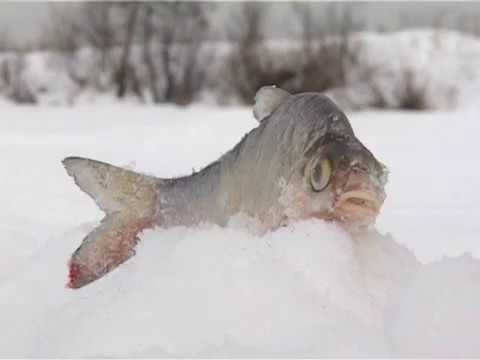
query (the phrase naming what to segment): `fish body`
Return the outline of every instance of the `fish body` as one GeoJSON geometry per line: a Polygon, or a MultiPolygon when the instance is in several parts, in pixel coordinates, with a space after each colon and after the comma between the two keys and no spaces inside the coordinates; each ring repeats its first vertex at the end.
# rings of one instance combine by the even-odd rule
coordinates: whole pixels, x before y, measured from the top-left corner
{"type": "Polygon", "coordinates": [[[145,175],[94,160],[72,157],[64,159],[64,165],[79,187],[93,198],[106,215],[99,226],[87,236],[71,258],[69,287],[79,288],[101,277],[134,255],[139,233],[146,228],[196,225],[202,221],[225,225],[233,215],[244,214],[257,220],[263,232],[298,220],[316,218],[335,221],[354,232],[372,225],[385,198],[386,169],[356,137],[345,114],[327,97],[318,93],[306,93],[291,95],[280,89],[272,91],[260,89],[254,113],[261,124],[246,135],[234,148],[200,171],[189,176],[172,179],[163,179],[145,175]],[[262,102],[262,90],[265,94],[266,102],[262,102]]]}

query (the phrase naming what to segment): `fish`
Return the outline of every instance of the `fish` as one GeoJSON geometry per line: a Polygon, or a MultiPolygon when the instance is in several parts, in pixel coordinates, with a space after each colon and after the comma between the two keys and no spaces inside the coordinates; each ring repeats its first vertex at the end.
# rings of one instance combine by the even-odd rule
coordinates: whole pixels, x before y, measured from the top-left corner
{"type": "Polygon", "coordinates": [[[258,221],[261,234],[301,220],[316,218],[337,223],[353,234],[361,232],[373,226],[386,197],[385,190],[389,171],[356,137],[347,117],[328,97],[320,93],[310,92],[292,94],[273,86],[261,87],[255,97],[254,116],[259,122],[258,126],[245,135],[237,145],[203,169],[190,175],[173,178],[159,178],[88,158],[68,157],[63,160],[63,165],[78,187],[92,198],[105,215],[98,226],[86,236],[70,258],[67,288],[78,289],[104,276],[135,255],[135,249],[142,231],[156,227],[191,226],[206,222],[225,226],[232,217],[240,213],[258,221]]]}

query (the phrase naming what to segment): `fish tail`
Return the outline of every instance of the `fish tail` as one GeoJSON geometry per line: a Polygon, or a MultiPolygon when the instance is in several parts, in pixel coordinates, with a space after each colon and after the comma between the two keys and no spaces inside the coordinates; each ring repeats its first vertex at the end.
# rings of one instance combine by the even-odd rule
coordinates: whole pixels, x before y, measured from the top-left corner
{"type": "Polygon", "coordinates": [[[135,254],[134,248],[139,241],[138,234],[143,230],[154,226],[154,217],[158,196],[158,184],[155,178],[94,160],[77,157],[68,157],[62,161],[68,174],[73,177],[76,184],[96,202],[100,209],[104,211],[106,215],[98,226],[83,239],[82,243],[72,255],[69,264],[69,281],[67,286],[71,288],[80,288],[103,276],[127,260],[135,254]]]}

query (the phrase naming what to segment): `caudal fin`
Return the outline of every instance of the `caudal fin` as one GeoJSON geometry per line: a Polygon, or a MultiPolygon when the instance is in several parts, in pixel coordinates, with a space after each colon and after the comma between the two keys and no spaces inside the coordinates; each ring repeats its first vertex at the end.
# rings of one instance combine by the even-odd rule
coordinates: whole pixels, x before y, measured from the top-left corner
{"type": "Polygon", "coordinates": [[[76,157],[69,157],[62,161],[69,175],[73,177],[77,185],[94,200],[97,204],[106,214],[100,225],[85,237],[81,245],[73,254],[69,263],[69,282],[67,286],[71,288],[79,288],[103,276],[127,260],[136,253],[134,249],[139,240],[137,236],[141,231],[152,226],[158,197],[158,188],[155,178],[94,160],[76,157]]]}

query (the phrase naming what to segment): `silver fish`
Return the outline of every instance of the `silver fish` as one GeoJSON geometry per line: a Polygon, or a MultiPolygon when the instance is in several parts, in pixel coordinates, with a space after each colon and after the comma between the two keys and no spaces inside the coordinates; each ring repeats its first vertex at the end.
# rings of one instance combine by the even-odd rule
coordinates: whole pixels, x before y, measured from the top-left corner
{"type": "Polygon", "coordinates": [[[98,161],[71,156],[63,160],[66,170],[80,188],[89,195],[106,214],[100,225],[87,235],[69,261],[69,288],[80,288],[103,276],[134,255],[139,233],[148,228],[195,224],[207,222],[225,225],[234,214],[244,214],[257,220],[265,232],[301,219],[316,218],[337,222],[354,233],[373,225],[385,198],[386,169],[356,137],[345,114],[327,97],[318,93],[304,93],[293,95],[274,87],[263,87],[257,93],[254,114],[261,124],[246,135],[234,148],[200,171],[189,176],[170,179],[163,179],[145,175],[98,161]]]}

